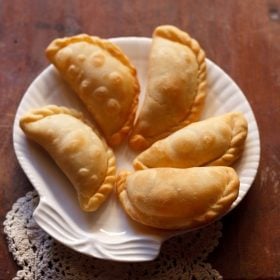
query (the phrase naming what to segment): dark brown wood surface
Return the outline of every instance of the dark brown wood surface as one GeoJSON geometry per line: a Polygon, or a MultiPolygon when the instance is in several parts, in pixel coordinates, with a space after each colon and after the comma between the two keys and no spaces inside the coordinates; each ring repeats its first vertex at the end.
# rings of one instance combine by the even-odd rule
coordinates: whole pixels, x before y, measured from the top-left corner
{"type": "MultiPolygon", "coordinates": [[[[47,1],[41,0],[27,1],[1,0],[0,5],[0,223],[4,221],[6,212],[10,209],[15,200],[32,188],[16,160],[12,144],[12,127],[17,106],[29,84],[48,64],[44,56],[44,49],[52,39],[83,32],[100,36],[104,38],[122,36],[150,36],[154,28],[161,24],[173,24],[187,31],[200,42],[210,59],[219,65],[233,78],[244,92],[252,107],[258,123],[261,137],[261,161],[259,171],[254,184],[248,194],[238,207],[223,219],[224,224],[223,235],[217,248],[209,257],[209,262],[227,279],[280,279],[280,121],[280,0],[227,0],[215,1],[211,0],[133,1],[128,0],[78,1],[47,1]]],[[[7,249],[2,225],[1,227],[0,242],[0,279],[11,279],[18,269],[7,249]]]]}

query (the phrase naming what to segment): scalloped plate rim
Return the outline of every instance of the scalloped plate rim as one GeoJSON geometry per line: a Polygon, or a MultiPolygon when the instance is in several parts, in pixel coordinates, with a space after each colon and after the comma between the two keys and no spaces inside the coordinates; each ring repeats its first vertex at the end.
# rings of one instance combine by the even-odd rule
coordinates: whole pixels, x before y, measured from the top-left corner
{"type": "MultiPolygon", "coordinates": [[[[24,153],[16,140],[19,137],[18,132],[19,131],[18,124],[19,113],[24,104],[26,97],[34,85],[42,79],[44,75],[48,75],[52,66],[50,65],[45,68],[33,81],[27,89],[18,106],[13,127],[13,143],[16,156],[23,170],[34,187],[38,191],[40,199],[39,205],[37,207],[34,212],[34,218],[41,227],[58,241],[75,250],[82,253],[99,258],[118,261],[148,261],[156,258],[160,251],[161,243],[172,235],[168,234],[163,234],[162,238],[148,239],[155,242],[154,251],[150,256],[147,251],[145,256],[137,256],[137,252],[135,251],[135,258],[125,257],[104,256],[96,254],[91,251],[84,251],[80,248],[70,243],[65,242],[60,238],[50,233],[51,232],[44,222],[41,221],[39,212],[43,207],[43,201],[46,201],[45,195],[41,192],[40,187],[38,188],[36,180],[36,174],[32,174],[33,171],[29,169],[28,163],[24,153]]],[[[256,176],[259,164],[260,156],[260,141],[258,128],[255,117],[251,107],[248,101],[243,93],[236,83],[232,80],[228,74],[223,71],[220,67],[207,58],[207,67],[211,66],[220,71],[220,75],[229,80],[229,81],[239,93],[249,110],[251,116],[255,134],[256,134],[256,140],[255,148],[256,158],[254,162],[254,166],[253,175],[251,175],[251,180],[248,188],[242,193],[242,198],[238,197],[238,199],[232,206],[230,210],[237,206],[247,193],[249,190],[256,176]]],[[[152,38],[142,37],[118,37],[118,38],[109,39],[118,44],[134,44],[138,42],[144,42],[150,44],[152,38]]],[[[176,231],[173,235],[180,234],[187,231],[176,231]]],[[[53,207],[48,203],[46,204],[50,207],[53,207]]]]}

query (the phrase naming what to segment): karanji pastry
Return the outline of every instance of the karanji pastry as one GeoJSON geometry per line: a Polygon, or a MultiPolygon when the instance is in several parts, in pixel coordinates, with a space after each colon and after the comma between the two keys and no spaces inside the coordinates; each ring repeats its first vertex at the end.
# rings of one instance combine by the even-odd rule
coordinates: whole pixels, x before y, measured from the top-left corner
{"type": "Polygon", "coordinates": [[[203,106],[206,93],[206,68],[204,51],[200,48],[199,44],[186,33],[175,27],[166,25],[157,27],[154,31],[148,69],[148,74],[146,94],[145,99],[132,133],[129,143],[133,150],[144,150],[156,141],[167,136],[177,130],[198,119],[203,106]]]}
{"type": "Polygon", "coordinates": [[[117,46],[106,40],[82,34],[76,36],[54,40],[46,49],[46,54],[51,63],[53,63],[65,80],[79,97],[93,117],[95,121],[103,133],[110,146],[119,145],[123,140],[130,130],[133,123],[138,102],[139,88],[139,84],[136,75],[136,70],[129,60],[117,46]]]}
{"type": "Polygon", "coordinates": [[[85,211],[96,211],[106,199],[112,190],[115,182],[115,158],[112,151],[93,129],[93,128],[86,124],[81,113],[71,109],[51,105],[42,108],[33,110],[29,112],[20,119],[20,126],[28,138],[32,139],[45,149],[68,178],[76,189],[80,206],[85,211]]]}
{"type": "Polygon", "coordinates": [[[243,150],[248,128],[246,120],[242,113],[234,112],[211,118],[198,122],[193,123],[181,129],[164,139],[158,141],[149,148],[137,156],[133,163],[135,169],[140,169],[160,167],[170,167],[183,168],[206,165],[209,166],[228,166],[234,163],[240,157],[243,150]]]}
{"type": "Polygon", "coordinates": [[[227,212],[238,195],[239,189],[239,180],[235,171],[230,167],[195,167],[187,169],[165,168],[159,168],[143,170],[132,173],[124,172],[119,175],[117,181],[117,193],[122,206],[128,215],[135,221],[145,225],[161,229],[193,229],[209,223],[217,219],[227,212]]]}

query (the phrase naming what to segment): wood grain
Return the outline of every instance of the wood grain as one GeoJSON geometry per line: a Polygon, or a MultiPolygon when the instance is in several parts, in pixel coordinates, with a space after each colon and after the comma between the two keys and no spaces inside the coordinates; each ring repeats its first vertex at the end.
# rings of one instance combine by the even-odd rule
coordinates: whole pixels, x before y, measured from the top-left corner
{"type": "MultiPolygon", "coordinates": [[[[261,136],[261,164],[256,180],[247,196],[235,210],[224,218],[223,236],[218,247],[211,255],[209,261],[226,279],[280,279],[280,177],[279,173],[280,165],[280,112],[280,0],[235,0],[159,1],[155,0],[145,1],[114,0],[106,1],[58,1],[29,1],[1,0],[0,5],[0,151],[0,223],[4,221],[6,212],[10,209],[15,200],[32,188],[16,161],[12,145],[12,129],[15,112],[22,96],[30,83],[48,64],[44,56],[44,49],[52,39],[83,32],[100,36],[104,38],[122,36],[150,36],[156,26],[162,24],[172,24],[187,31],[200,42],[210,59],[219,65],[234,79],[246,95],[255,113],[261,136]]],[[[0,279],[12,279],[18,269],[7,249],[3,230],[1,230],[0,241],[0,279]]]]}

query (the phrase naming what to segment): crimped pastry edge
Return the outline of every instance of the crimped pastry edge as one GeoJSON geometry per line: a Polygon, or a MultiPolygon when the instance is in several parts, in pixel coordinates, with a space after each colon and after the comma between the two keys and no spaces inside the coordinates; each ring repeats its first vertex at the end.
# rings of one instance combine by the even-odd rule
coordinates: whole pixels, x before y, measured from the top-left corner
{"type": "MultiPolygon", "coordinates": [[[[105,178],[102,184],[98,189],[96,193],[88,199],[88,202],[86,206],[83,206],[80,204],[83,210],[87,212],[91,212],[96,211],[107,198],[112,191],[115,184],[116,176],[116,162],[115,157],[111,149],[107,147],[107,156],[108,160],[107,171],[105,178]]],[[[79,200],[83,200],[82,199],[79,195],[79,200]]]]}
{"type": "Polygon", "coordinates": [[[96,45],[103,49],[107,51],[114,57],[126,66],[127,66],[131,74],[134,79],[134,84],[133,86],[135,94],[130,107],[130,111],[126,120],[123,125],[119,130],[112,134],[110,138],[106,139],[109,145],[114,147],[119,145],[125,138],[129,132],[132,128],[138,104],[140,91],[140,87],[139,82],[137,78],[137,72],[135,67],[131,63],[127,56],[123,53],[119,47],[108,40],[102,39],[96,36],[90,36],[86,34],[80,34],[75,36],[56,39],[53,40],[45,50],[46,55],[50,62],[56,66],[54,61],[54,57],[58,51],[67,46],[73,43],[84,42],[91,44],[96,45]]]}
{"type": "Polygon", "coordinates": [[[232,204],[236,199],[238,197],[240,181],[234,169],[230,167],[223,167],[227,170],[227,174],[231,173],[234,175],[228,177],[233,179],[228,182],[221,196],[211,207],[207,212],[202,215],[195,217],[191,220],[186,221],[184,218],[178,219],[176,223],[174,224],[174,218],[167,218],[148,215],[142,212],[137,208],[134,207],[129,200],[128,201],[131,211],[126,207],[122,196],[125,195],[127,199],[128,197],[125,186],[127,178],[130,174],[130,172],[122,172],[117,176],[116,185],[118,197],[123,208],[129,217],[135,221],[144,225],[155,228],[169,230],[192,230],[204,226],[213,222],[224,215],[230,208],[232,204]],[[224,206],[226,202],[228,204],[224,206]],[[173,223],[171,226],[170,223],[173,223]]]}
{"type": "Polygon", "coordinates": [[[247,137],[248,129],[248,123],[246,119],[242,113],[238,112],[231,112],[233,113],[229,113],[227,117],[231,119],[230,120],[232,131],[232,137],[229,148],[228,149],[221,157],[210,162],[204,165],[207,166],[229,166],[231,165],[239,159],[244,149],[244,144],[247,137]]]}
{"type": "MultiPolygon", "coordinates": [[[[230,112],[223,115],[212,117],[210,119],[223,116],[229,119],[228,125],[231,126],[232,132],[232,138],[229,146],[225,153],[217,158],[198,166],[230,166],[236,162],[240,157],[244,149],[244,144],[247,136],[248,130],[248,124],[246,119],[243,114],[244,113],[238,112],[230,112]]],[[[155,166],[148,166],[143,163],[139,158],[140,154],[133,160],[133,166],[135,170],[142,170],[150,168],[155,168],[155,166]]],[[[174,167],[172,166],[164,165],[166,166],[161,167],[174,167]]],[[[204,119],[206,120],[200,120],[203,122],[209,119],[204,119]]],[[[194,165],[192,167],[196,167],[199,165],[194,165]]],[[[160,141],[165,139],[161,139],[160,141]]],[[[153,143],[154,144],[157,142],[153,143]]]]}
{"type": "Polygon", "coordinates": [[[168,130],[156,136],[150,137],[144,137],[143,135],[136,133],[135,135],[133,132],[129,140],[129,144],[132,149],[137,151],[141,151],[149,147],[156,141],[166,137],[167,136],[185,126],[199,119],[205,99],[206,95],[206,70],[205,53],[196,40],[190,37],[188,33],[177,28],[177,27],[169,25],[163,25],[159,26],[154,30],[153,37],[157,36],[177,42],[187,46],[193,51],[196,56],[199,68],[198,73],[198,82],[197,93],[192,104],[190,111],[187,115],[184,120],[179,123],[168,130]]]}
{"type": "MultiPolygon", "coordinates": [[[[106,142],[93,125],[85,119],[82,113],[74,109],[69,108],[62,106],[53,105],[49,105],[36,109],[31,110],[21,117],[19,124],[22,130],[24,131],[24,125],[33,122],[35,122],[44,118],[51,115],[62,114],[67,114],[72,116],[80,120],[90,127],[97,135],[103,144],[106,150],[107,158],[107,171],[103,182],[94,195],[89,199],[87,197],[88,203],[85,207],[80,203],[81,210],[88,212],[96,211],[100,206],[106,199],[111,192],[115,183],[116,166],[116,162],[115,157],[112,150],[108,147],[106,142]]],[[[82,198],[78,193],[78,200],[85,202],[84,198],[82,198]]]]}

